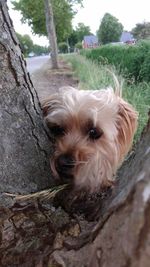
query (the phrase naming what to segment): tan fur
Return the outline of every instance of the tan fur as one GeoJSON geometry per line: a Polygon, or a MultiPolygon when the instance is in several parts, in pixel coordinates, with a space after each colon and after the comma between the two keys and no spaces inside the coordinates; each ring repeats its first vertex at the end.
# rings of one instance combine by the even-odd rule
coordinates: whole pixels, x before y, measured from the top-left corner
{"type": "Polygon", "coordinates": [[[55,151],[51,161],[51,166],[55,175],[58,176],[56,168],[56,162],[59,156],[66,154],[72,155],[75,160],[75,166],[70,171],[73,176],[75,186],[86,189],[92,192],[98,190],[102,186],[108,185],[113,181],[113,177],[121,163],[131,147],[134,135],[137,125],[137,113],[131,105],[124,101],[120,95],[120,90],[115,91],[111,88],[93,91],[84,91],[69,87],[64,88],[60,88],[59,92],[51,96],[44,101],[42,105],[47,125],[51,128],[51,125],[59,125],[65,129],[65,134],[60,137],[56,137],[55,151]],[[99,130],[98,131],[103,133],[101,137],[95,140],[89,139],[89,133],[90,123],[99,130]]]}

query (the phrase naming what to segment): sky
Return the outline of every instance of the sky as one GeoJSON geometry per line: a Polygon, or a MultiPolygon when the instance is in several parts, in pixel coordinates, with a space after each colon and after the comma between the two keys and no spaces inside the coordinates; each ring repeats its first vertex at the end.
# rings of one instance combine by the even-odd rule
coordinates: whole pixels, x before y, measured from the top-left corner
{"type": "MultiPolygon", "coordinates": [[[[81,22],[90,27],[92,33],[95,34],[99,27],[101,21],[105,13],[109,13],[117,18],[121,22],[124,27],[124,30],[130,31],[137,23],[141,23],[145,21],[150,23],[150,15],[149,0],[93,0],[83,0],[83,4],[84,8],[79,8],[78,12],[73,20],[73,27],[76,28],[77,24],[81,22]]],[[[32,34],[31,30],[27,24],[22,24],[20,20],[21,16],[18,11],[14,11],[12,7],[11,0],[8,0],[9,13],[14,25],[15,30],[19,33],[23,35],[24,34],[29,34],[32,39],[34,43],[45,46],[48,45],[48,41],[46,37],[40,37],[40,38],[36,35],[32,34]]]]}

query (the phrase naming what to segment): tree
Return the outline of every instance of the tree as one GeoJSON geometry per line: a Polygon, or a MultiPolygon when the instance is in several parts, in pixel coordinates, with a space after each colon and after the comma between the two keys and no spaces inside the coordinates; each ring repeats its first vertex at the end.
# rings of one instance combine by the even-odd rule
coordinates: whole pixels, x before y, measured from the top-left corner
{"type": "Polygon", "coordinates": [[[72,8],[73,4],[78,3],[82,3],[82,0],[72,0],[74,1],[68,0],[41,0],[22,0],[18,1],[14,1],[13,3],[16,10],[20,10],[23,17],[23,21],[27,21],[30,26],[31,26],[34,33],[45,35],[48,35],[49,43],[50,41],[51,52],[52,68],[58,68],[58,61],[57,36],[64,39],[68,36],[72,29],[71,23],[72,17],[73,19],[74,12],[72,8]],[[44,5],[45,7],[45,14],[44,11],[44,5]],[[45,17],[46,19],[46,25],[45,24],[45,17]],[[45,31],[45,25],[46,29],[45,31]],[[54,9],[54,14],[53,12],[54,9]],[[57,35],[56,33],[57,30],[57,35]]]}
{"type": "MultiPolygon", "coordinates": [[[[52,0],[51,2],[53,10],[54,16],[54,21],[58,43],[64,41],[66,41],[66,39],[72,31],[72,19],[76,12],[74,9],[74,5],[76,4],[80,4],[81,5],[83,0],[52,0]]],[[[47,36],[47,32],[45,24],[45,15],[44,4],[44,0],[21,0],[17,1],[13,1],[14,8],[22,13],[22,22],[27,22],[30,27],[35,34],[43,35],[47,36]]]]}
{"type": "Polygon", "coordinates": [[[140,23],[136,24],[136,27],[132,29],[132,33],[135,39],[139,40],[144,39],[150,39],[150,22],[142,22],[144,23],[140,23]]]}
{"type": "Polygon", "coordinates": [[[51,56],[52,68],[54,69],[58,69],[58,54],[57,41],[55,27],[53,17],[53,10],[51,2],[51,0],[44,0],[45,5],[45,9],[46,25],[47,31],[49,42],[51,49],[51,56]]]}
{"type": "Polygon", "coordinates": [[[102,19],[102,20],[97,33],[99,40],[100,43],[105,44],[112,42],[118,42],[120,38],[123,28],[122,24],[118,21],[118,19],[111,15],[112,14],[106,13],[102,19]]]}
{"type": "Polygon", "coordinates": [[[74,51],[74,49],[77,43],[81,44],[79,46],[81,47],[82,44],[81,43],[84,37],[84,36],[89,35],[91,35],[92,34],[89,26],[87,26],[82,23],[78,23],[78,25],[75,29],[75,30],[72,31],[68,38],[68,42],[71,49],[72,50],[74,51]]]}
{"type": "Polygon", "coordinates": [[[86,26],[82,23],[78,23],[78,25],[75,30],[76,32],[78,42],[82,42],[82,41],[84,37],[84,36],[89,35],[91,35],[92,34],[89,26],[86,26]]]}
{"type": "Polygon", "coordinates": [[[68,42],[72,50],[73,48],[74,50],[75,45],[78,41],[77,33],[74,29],[71,34],[70,34],[68,38],[68,42]]]}
{"type": "Polygon", "coordinates": [[[68,44],[64,42],[60,43],[59,42],[58,46],[60,53],[67,53],[68,51],[68,44]]]}
{"type": "Polygon", "coordinates": [[[49,52],[49,48],[47,47],[45,47],[34,44],[32,40],[29,35],[22,35],[18,33],[16,33],[18,40],[19,40],[22,51],[25,57],[27,57],[30,52],[34,52],[36,56],[37,55],[40,55],[44,53],[48,54],[49,52]]]}
{"type": "Polygon", "coordinates": [[[5,0],[0,0],[0,25],[6,25],[0,28],[0,56],[1,60],[0,93],[0,123],[1,127],[0,136],[0,177],[1,181],[0,196],[0,263],[1,267],[17,266],[21,267],[56,266],[79,267],[83,266],[92,267],[121,267],[126,266],[149,267],[150,257],[149,251],[150,247],[150,229],[149,225],[150,211],[150,155],[149,145],[150,141],[150,118],[144,131],[140,142],[131,158],[127,160],[118,174],[120,176],[114,189],[104,192],[97,198],[93,196],[87,199],[82,198],[73,204],[71,194],[77,199],[77,192],[71,192],[71,189],[59,195],[53,203],[49,201],[41,203],[40,201],[15,203],[3,196],[3,192],[9,191],[18,193],[37,191],[50,185],[49,181],[50,177],[48,159],[49,143],[48,132],[42,122],[41,113],[36,94],[25,68],[25,64],[8,13],[5,0]],[[64,205],[65,212],[61,207],[57,208],[59,204],[64,205]]]}
{"type": "Polygon", "coordinates": [[[0,133],[0,177],[1,183],[0,194],[2,200],[2,192],[10,191],[19,193],[36,191],[37,189],[41,189],[51,184],[51,176],[49,168],[49,161],[48,157],[50,146],[48,135],[46,135],[46,129],[43,125],[41,111],[39,106],[36,92],[29,77],[25,68],[25,63],[23,57],[19,48],[19,44],[12,26],[6,7],[5,0],[0,1],[0,23],[1,25],[5,24],[5,27],[0,27],[0,56],[1,60],[0,89],[0,108],[1,112],[0,121],[1,128],[0,133]]]}
{"type": "Polygon", "coordinates": [[[23,52],[26,57],[30,52],[34,51],[33,50],[33,42],[29,35],[25,34],[26,35],[22,35],[18,33],[16,33],[17,36],[21,46],[23,52]]]}
{"type": "Polygon", "coordinates": [[[33,51],[35,54],[36,55],[49,54],[49,47],[45,47],[34,44],[33,47],[33,51]]]}

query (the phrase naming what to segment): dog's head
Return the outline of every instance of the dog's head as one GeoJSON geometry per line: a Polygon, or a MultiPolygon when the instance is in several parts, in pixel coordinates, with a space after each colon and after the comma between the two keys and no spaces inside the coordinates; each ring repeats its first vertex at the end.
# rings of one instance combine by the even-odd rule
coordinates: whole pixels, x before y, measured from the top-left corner
{"type": "Polygon", "coordinates": [[[71,180],[76,186],[88,188],[91,191],[98,190],[101,185],[106,185],[110,183],[114,174],[121,163],[124,157],[130,149],[137,124],[137,114],[131,105],[126,102],[116,93],[110,88],[105,90],[93,91],[82,91],[69,87],[65,88],[60,88],[59,92],[51,96],[44,101],[42,106],[46,122],[55,140],[55,151],[51,159],[51,167],[56,177],[63,179],[66,181],[71,180]]]}

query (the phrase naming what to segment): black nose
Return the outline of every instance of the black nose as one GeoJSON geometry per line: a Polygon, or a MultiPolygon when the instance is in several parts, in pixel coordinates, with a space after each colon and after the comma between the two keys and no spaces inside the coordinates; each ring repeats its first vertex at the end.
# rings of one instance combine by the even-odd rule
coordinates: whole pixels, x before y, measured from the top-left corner
{"type": "Polygon", "coordinates": [[[69,155],[63,154],[64,155],[60,155],[58,158],[56,163],[58,172],[65,173],[69,172],[70,169],[74,168],[75,164],[75,161],[73,157],[69,155]]]}
{"type": "Polygon", "coordinates": [[[57,160],[57,164],[60,169],[63,168],[70,169],[74,167],[75,160],[74,159],[72,156],[64,154],[65,155],[60,155],[57,160]]]}

